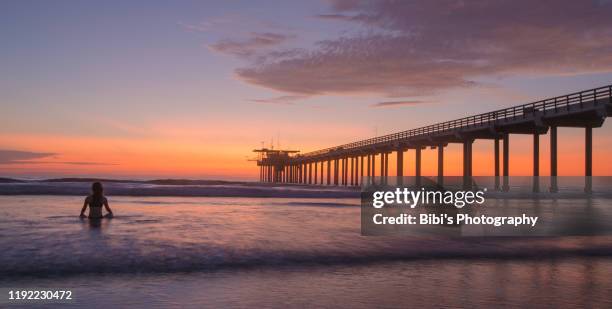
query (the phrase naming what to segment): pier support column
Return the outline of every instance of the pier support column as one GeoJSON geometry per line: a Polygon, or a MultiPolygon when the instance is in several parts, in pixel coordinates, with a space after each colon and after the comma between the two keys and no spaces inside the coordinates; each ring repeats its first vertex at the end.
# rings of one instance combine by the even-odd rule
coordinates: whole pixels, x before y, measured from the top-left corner
{"type": "Polygon", "coordinates": [[[308,164],[308,184],[312,184],[312,164],[310,161],[308,164]]]}
{"type": "Polygon", "coordinates": [[[339,159],[338,176],[338,183],[339,185],[343,185],[343,171],[344,159],[342,158],[339,159]]]}
{"type": "Polygon", "coordinates": [[[376,183],[375,178],[375,169],[376,155],[374,152],[372,155],[372,165],[371,176],[372,180],[371,181],[373,185],[376,183]]]}
{"type": "Polygon", "coordinates": [[[324,183],[324,165],[325,161],[320,161],[321,165],[320,170],[321,170],[320,177],[320,184],[323,185],[324,183]]]}
{"type": "Polygon", "coordinates": [[[499,139],[497,136],[494,141],[494,165],[495,185],[495,190],[498,191],[500,190],[500,158],[499,143],[499,139]]]}
{"type": "Polygon", "coordinates": [[[355,166],[354,171],[354,181],[353,186],[358,186],[359,179],[358,175],[359,171],[359,156],[355,156],[357,157],[354,157],[354,162],[355,166]]]}
{"type": "Polygon", "coordinates": [[[551,126],[550,129],[550,172],[551,176],[550,183],[550,192],[558,192],[557,175],[557,126],[551,126]]]}
{"type": "Polygon", "coordinates": [[[360,186],[361,184],[363,173],[363,156],[360,155],[356,157],[356,171],[355,175],[356,179],[355,182],[355,186],[360,186]]]}
{"type": "Polygon", "coordinates": [[[360,178],[359,176],[358,184],[356,185],[361,185],[363,184],[364,168],[364,156],[360,155],[362,156],[359,156],[359,172],[360,178]]]}
{"type": "Polygon", "coordinates": [[[371,156],[369,153],[367,156],[367,179],[368,177],[367,185],[370,185],[372,183],[371,180],[371,156]]]}
{"type": "Polygon", "coordinates": [[[437,181],[439,186],[442,187],[444,186],[444,146],[445,145],[442,144],[438,145],[438,153],[437,151],[438,157],[438,161],[437,166],[438,170],[437,181]]]}
{"type": "Polygon", "coordinates": [[[470,139],[463,142],[463,186],[465,190],[471,190],[472,188],[472,145],[474,140],[470,139]]]}
{"type": "Polygon", "coordinates": [[[339,183],[340,185],[344,185],[344,165],[345,163],[344,158],[342,158],[340,159],[339,176],[339,183]]]}
{"type": "Polygon", "coordinates": [[[384,171],[385,185],[388,185],[388,173],[389,169],[388,167],[389,157],[389,153],[387,152],[386,151],[384,155],[385,157],[385,166],[384,171]]]}
{"type": "Polygon", "coordinates": [[[349,182],[348,176],[349,176],[348,172],[349,168],[349,161],[347,156],[345,159],[345,169],[344,173],[345,179],[344,185],[347,186],[348,186],[348,180],[349,182]]]}
{"type": "Polygon", "coordinates": [[[330,185],[331,183],[331,160],[327,160],[327,171],[326,169],[327,177],[327,185],[330,185]]]}
{"type": "Polygon", "coordinates": [[[345,180],[345,186],[349,186],[350,184],[350,169],[351,169],[350,165],[351,161],[350,162],[350,157],[347,157],[346,159],[346,163],[345,180]]]}
{"type": "Polygon", "coordinates": [[[502,190],[505,192],[509,191],[509,139],[509,135],[508,133],[504,133],[503,138],[503,183],[502,190]]]}
{"type": "Polygon", "coordinates": [[[587,193],[592,193],[592,127],[588,126],[585,129],[585,187],[584,191],[587,193]]]}
{"type": "Polygon", "coordinates": [[[355,162],[356,158],[355,157],[351,157],[351,178],[350,176],[351,181],[350,182],[351,186],[353,186],[355,185],[356,171],[356,167],[355,162]]]}
{"type": "Polygon", "coordinates": [[[357,170],[357,166],[358,158],[354,157],[352,157],[351,160],[351,186],[355,186],[356,185],[356,181],[357,175],[356,177],[357,170]]]}
{"type": "Polygon", "coordinates": [[[318,182],[318,162],[315,161],[314,164],[314,184],[317,184],[318,182]]]}
{"type": "Polygon", "coordinates": [[[340,160],[336,158],[335,160],[334,158],[334,185],[338,186],[338,176],[339,164],[338,160],[340,160]]]}
{"type": "Polygon", "coordinates": [[[381,162],[380,169],[380,173],[381,179],[380,183],[381,185],[385,185],[386,184],[385,173],[385,153],[383,152],[381,152],[380,157],[380,164],[381,162]]]}
{"type": "Polygon", "coordinates": [[[539,167],[539,135],[538,133],[534,133],[533,138],[533,192],[537,193],[538,192],[540,191],[539,186],[539,178],[540,174],[539,167]]]}
{"type": "Polygon", "coordinates": [[[279,177],[280,173],[279,169],[276,165],[274,166],[273,167],[273,181],[276,183],[280,182],[279,181],[279,177]]]}
{"type": "Polygon", "coordinates": [[[349,178],[350,162],[349,157],[346,157],[345,160],[345,186],[348,186],[349,184],[349,178]]]}
{"type": "Polygon", "coordinates": [[[421,186],[421,146],[417,146],[415,154],[415,183],[417,187],[421,186]]]}
{"type": "Polygon", "coordinates": [[[342,185],[346,185],[347,183],[347,170],[348,162],[346,157],[342,159],[342,185]]]}
{"type": "Polygon", "coordinates": [[[396,150],[397,162],[396,164],[397,168],[396,174],[397,176],[397,186],[402,186],[403,184],[403,149],[400,148],[396,150]]]}

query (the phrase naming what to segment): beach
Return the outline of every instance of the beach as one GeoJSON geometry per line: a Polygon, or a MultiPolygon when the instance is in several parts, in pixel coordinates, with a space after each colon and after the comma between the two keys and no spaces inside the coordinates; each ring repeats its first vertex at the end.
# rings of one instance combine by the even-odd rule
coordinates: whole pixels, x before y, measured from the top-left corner
{"type": "MultiPolygon", "coordinates": [[[[137,307],[162,306],[211,307],[296,306],[337,307],[398,307],[428,305],[473,307],[491,305],[572,307],[577,306],[609,307],[612,278],[606,275],[612,271],[612,236],[540,237],[465,237],[461,238],[392,236],[361,236],[359,198],[212,197],[200,196],[108,196],[116,218],[95,223],[77,218],[84,196],[68,195],[2,195],[0,199],[0,240],[1,288],[61,288],[73,290],[75,298],[72,302],[58,305],[87,305],[94,308],[127,305],[137,307]]],[[[593,208],[604,208],[612,202],[605,197],[590,202],[593,208]]],[[[555,202],[557,207],[570,207],[576,201],[560,199],[555,202]]],[[[509,199],[503,203],[524,205],[526,199],[509,199]]]]}

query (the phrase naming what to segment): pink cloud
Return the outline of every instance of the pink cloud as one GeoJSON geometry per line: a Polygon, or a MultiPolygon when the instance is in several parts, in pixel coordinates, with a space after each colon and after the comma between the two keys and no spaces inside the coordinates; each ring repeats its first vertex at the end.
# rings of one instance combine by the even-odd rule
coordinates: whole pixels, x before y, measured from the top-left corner
{"type": "Polygon", "coordinates": [[[378,108],[393,107],[408,106],[412,106],[429,103],[430,102],[411,100],[413,101],[390,101],[380,102],[370,105],[371,107],[378,108]]]}
{"type": "Polygon", "coordinates": [[[291,35],[267,32],[262,33],[256,32],[252,32],[249,39],[240,41],[232,40],[225,40],[209,45],[209,48],[214,51],[221,53],[229,54],[242,57],[248,57],[253,55],[262,48],[266,48],[278,45],[294,37],[291,35]]]}
{"type": "Polygon", "coordinates": [[[294,103],[297,101],[302,100],[308,98],[308,96],[300,95],[288,95],[284,96],[280,96],[272,98],[264,99],[254,99],[250,100],[251,102],[269,104],[274,104],[289,105],[294,103]]]}
{"type": "MultiPolygon", "coordinates": [[[[612,71],[612,17],[612,3],[608,1],[479,1],[332,1],[332,12],[318,16],[324,20],[334,19],[345,22],[349,26],[356,24],[366,27],[365,31],[319,42],[307,50],[279,49],[259,53],[249,65],[235,70],[239,79],[251,84],[295,95],[359,94],[363,93],[392,97],[431,95],[445,90],[480,85],[474,81],[484,77],[495,77],[513,75],[565,75],[612,71]]],[[[273,46],[283,39],[272,39],[270,43],[257,43],[251,40],[237,44],[219,45],[217,49],[239,56],[252,56],[255,50],[249,46],[273,46]]]]}

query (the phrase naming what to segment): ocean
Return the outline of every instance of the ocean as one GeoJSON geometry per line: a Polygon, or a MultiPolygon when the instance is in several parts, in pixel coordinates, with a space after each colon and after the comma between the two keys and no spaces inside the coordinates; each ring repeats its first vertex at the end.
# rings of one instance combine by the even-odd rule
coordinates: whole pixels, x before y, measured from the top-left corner
{"type": "MultiPolygon", "coordinates": [[[[360,236],[360,194],[356,189],[228,183],[105,183],[114,218],[95,223],[77,218],[90,183],[70,182],[0,183],[0,289],[50,288],[72,290],[74,298],[71,302],[49,305],[58,307],[85,306],[92,308],[123,307],[347,307],[351,308],[455,307],[612,307],[612,236],[520,237],[460,237],[360,236]],[[211,192],[230,192],[244,197],[215,196],[211,192]],[[153,196],[148,193],[162,191],[164,196],[153,196]]],[[[591,206],[606,212],[612,207],[612,198],[597,195],[589,202],[591,206]]],[[[572,207],[576,200],[560,198],[550,202],[556,207],[572,207]]],[[[526,198],[504,199],[505,205],[536,203],[526,198]]]]}

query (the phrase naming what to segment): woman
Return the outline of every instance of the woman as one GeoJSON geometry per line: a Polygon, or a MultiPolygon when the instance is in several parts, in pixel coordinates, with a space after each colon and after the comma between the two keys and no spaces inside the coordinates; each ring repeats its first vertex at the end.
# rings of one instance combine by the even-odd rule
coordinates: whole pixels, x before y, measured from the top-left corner
{"type": "Polygon", "coordinates": [[[81,211],[80,217],[85,218],[84,212],[89,205],[89,214],[87,217],[91,219],[99,219],[104,217],[102,214],[102,207],[104,206],[108,212],[107,217],[112,217],[113,215],[112,211],[109,206],[107,198],[103,194],[103,188],[101,182],[94,182],[92,185],[92,194],[86,197],[84,204],[81,211]]]}

